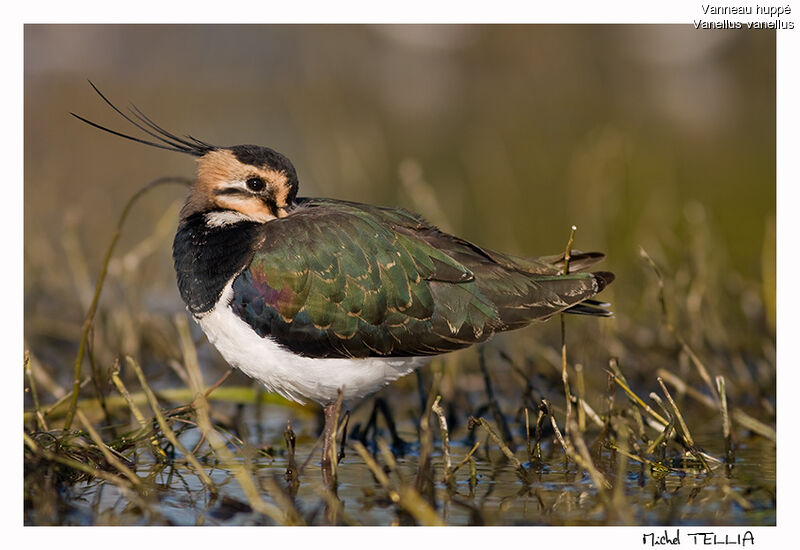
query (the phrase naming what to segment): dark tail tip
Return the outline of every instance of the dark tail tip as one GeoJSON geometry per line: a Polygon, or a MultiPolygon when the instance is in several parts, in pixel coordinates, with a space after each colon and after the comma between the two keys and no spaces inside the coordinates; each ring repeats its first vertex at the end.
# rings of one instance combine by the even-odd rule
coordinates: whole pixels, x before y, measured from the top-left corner
{"type": "MultiPolygon", "coordinates": [[[[592,299],[587,299],[566,309],[566,313],[594,316],[613,317],[613,312],[606,309],[611,304],[592,299]]],[[[592,274],[597,284],[597,293],[600,292],[615,279],[615,275],[610,272],[593,272],[592,274]]]]}
{"type": "Polygon", "coordinates": [[[614,281],[615,277],[614,273],[608,272],[593,272],[592,274],[597,282],[598,286],[598,293],[614,281]]]}
{"type": "MultiPolygon", "coordinates": [[[[588,302],[593,302],[590,300],[577,304],[565,310],[565,313],[594,316],[605,317],[613,317],[613,312],[588,302]]],[[[608,306],[608,304],[601,304],[604,306],[608,306]]]]}

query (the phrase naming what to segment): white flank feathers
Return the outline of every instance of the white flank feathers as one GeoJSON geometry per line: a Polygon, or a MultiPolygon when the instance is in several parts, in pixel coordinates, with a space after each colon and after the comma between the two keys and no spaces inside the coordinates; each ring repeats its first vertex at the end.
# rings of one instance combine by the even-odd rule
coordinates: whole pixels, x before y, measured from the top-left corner
{"type": "Polygon", "coordinates": [[[208,338],[229,364],[262,383],[268,390],[303,404],[308,399],[324,404],[336,401],[339,388],[343,393],[343,399],[361,398],[424,365],[431,358],[425,357],[373,357],[361,359],[326,358],[321,359],[299,356],[282,347],[270,336],[262,338],[245,322],[234,313],[230,306],[233,293],[231,280],[225,287],[220,298],[214,308],[196,319],[208,338]]]}

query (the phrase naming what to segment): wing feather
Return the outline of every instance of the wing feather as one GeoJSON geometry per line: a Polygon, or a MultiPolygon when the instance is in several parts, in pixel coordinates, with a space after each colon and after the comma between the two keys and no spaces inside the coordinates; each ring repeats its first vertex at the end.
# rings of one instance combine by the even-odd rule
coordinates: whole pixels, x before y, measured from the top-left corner
{"type": "MultiPolygon", "coordinates": [[[[589,272],[559,276],[563,256],[525,259],[489,251],[440,231],[411,213],[345,202],[319,199],[301,199],[298,207],[288,216],[264,224],[264,239],[250,263],[234,281],[231,307],[262,336],[270,335],[291,351],[313,357],[346,357],[431,355],[455,350],[485,340],[498,331],[517,328],[572,307],[575,313],[604,314],[597,306],[575,307],[611,282],[608,273],[599,278],[589,272]]],[[[603,255],[576,253],[570,264],[581,269],[595,262],[603,255]]]]}

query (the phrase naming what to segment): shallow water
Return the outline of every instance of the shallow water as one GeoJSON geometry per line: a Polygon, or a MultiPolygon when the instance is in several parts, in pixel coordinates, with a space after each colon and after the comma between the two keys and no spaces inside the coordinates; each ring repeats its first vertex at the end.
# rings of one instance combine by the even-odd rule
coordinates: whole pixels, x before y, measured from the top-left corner
{"type": "MultiPolygon", "coordinates": [[[[127,197],[155,176],[192,174],[193,165],[160,151],[128,148],[119,140],[93,132],[66,114],[75,111],[109,125],[115,121],[85,82],[88,75],[121,104],[131,99],[166,127],[224,143],[256,142],[288,153],[301,173],[301,196],[325,196],[407,208],[479,245],[525,256],[563,251],[571,224],[579,225],[575,247],[606,252],[617,281],[603,293],[618,316],[612,320],[569,319],[570,362],[584,365],[588,402],[605,400],[605,367],[614,356],[641,396],[658,389],[654,378],[662,367],[705,393],[704,384],[663,324],[657,279],[638,253],[643,245],[663,272],[672,322],[712,372],[727,377],[729,405],[745,408],[770,426],[775,422],[775,33],[694,34],[678,27],[564,26],[379,27],[29,26],[25,33],[25,346],[31,350],[44,405],[70,389],[81,330],[97,273],[127,197]],[[670,44],[683,53],[664,64],[670,44]],[[762,399],[773,405],[759,412],[762,399]]],[[[604,506],[593,482],[564,460],[560,445],[546,438],[542,470],[524,484],[493,444],[483,445],[476,455],[476,487],[471,491],[467,466],[458,471],[455,495],[439,482],[433,504],[448,523],[544,524],[673,523],[773,524],[775,520],[775,443],[737,433],[739,446],[730,479],[719,467],[713,475],[672,473],[661,481],[635,463],[628,464],[622,504],[604,506]]],[[[172,321],[186,310],[175,289],[171,257],[172,236],[185,191],[176,187],[139,201],[126,224],[108,272],[91,341],[93,364],[103,372],[125,354],[139,359],[154,389],[184,385],[165,364],[182,356],[172,321]]],[[[243,491],[230,472],[217,466],[210,473],[222,492],[215,500],[179,455],[173,465],[158,464],[146,448],[135,451],[136,475],[150,479],[138,505],[109,483],[44,484],[52,499],[25,496],[27,524],[266,524],[273,520],[250,512],[243,491]]],[[[552,321],[534,329],[501,335],[491,345],[515,358],[529,385],[525,403],[534,409],[540,397],[561,396],[559,324],[552,321]]],[[[375,525],[406,521],[352,450],[341,465],[337,495],[345,507],[337,521],[375,525]]],[[[266,407],[260,421],[253,407],[245,407],[246,442],[275,451],[254,461],[263,496],[274,500],[273,475],[282,488],[287,459],[282,435],[290,410],[266,407]]],[[[294,418],[300,460],[313,456],[293,499],[306,523],[328,522],[314,443],[318,425],[294,418]]],[[[473,355],[454,356],[442,392],[463,422],[486,402],[485,387],[473,355]]],[[[719,419],[679,403],[700,446],[721,457],[719,419]]],[[[495,392],[508,416],[521,407],[520,380],[506,365],[494,376],[495,392]]],[[[397,459],[399,472],[413,482],[417,472],[418,448],[397,459]]],[[[458,462],[470,448],[463,426],[454,433],[453,460],[458,462]]],[[[200,345],[200,363],[219,366],[215,381],[225,368],[208,345],[200,345]]],[[[406,441],[418,441],[413,420],[399,424],[406,441]]],[[[612,482],[616,472],[606,452],[598,464],[612,482]]],[[[182,436],[190,449],[199,439],[191,429],[182,436]]],[[[139,382],[122,373],[133,393],[139,382]]],[[[433,464],[438,479],[442,471],[438,453],[433,464]]],[[[31,391],[26,393],[25,411],[32,411],[31,391]]],[[[90,383],[80,397],[95,395],[90,383]]],[[[416,390],[404,385],[411,403],[416,390]]],[[[126,411],[112,423],[128,422],[126,411]]]]}
{"type": "MultiPolygon", "coordinates": [[[[604,525],[613,524],[658,525],[775,525],[775,444],[756,437],[739,443],[731,470],[720,464],[711,476],[697,471],[676,471],[660,478],[633,460],[628,460],[622,500],[606,506],[588,474],[565,459],[560,447],[554,447],[552,441],[543,440],[543,461],[524,482],[496,447],[490,444],[487,457],[485,444],[475,455],[475,485],[471,486],[468,465],[457,472],[451,489],[440,481],[442,473],[441,442],[436,438],[433,462],[435,485],[433,506],[447,525],[604,525]]],[[[145,506],[137,506],[115,486],[94,481],[73,486],[63,497],[68,506],[60,521],[65,524],[94,524],[251,525],[274,524],[272,519],[253,511],[231,471],[208,464],[207,471],[221,492],[214,498],[193,471],[178,460],[171,464],[157,464],[147,450],[137,450],[136,475],[148,480],[148,489],[144,494],[145,506]]],[[[289,461],[285,448],[274,447],[274,456],[254,458],[252,470],[265,500],[275,502],[275,484],[285,492],[304,522],[317,525],[331,524],[384,525],[413,523],[410,517],[395,506],[356,453],[350,449],[339,467],[336,497],[343,507],[335,513],[330,497],[326,500],[314,438],[300,435],[296,453],[298,465],[311,457],[293,493],[284,475],[289,461]]],[[[406,453],[397,457],[397,467],[389,476],[394,487],[401,483],[414,485],[418,469],[418,447],[410,444],[406,453]]],[[[277,409],[260,427],[247,419],[253,433],[285,428],[286,411],[277,409]]],[[[614,485],[616,468],[606,450],[594,462],[614,485]]],[[[452,464],[458,464],[472,446],[459,440],[451,442],[452,464]]],[[[199,441],[195,430],[189,430],[181,438],[188,449],[199,441]]],[[[716,434],[699,433],[694,435],[701,447],[704,440],[715,442],[716,434]]],[[[293,428],[300,434],[314,429],[301,421],[293,428]]],[[[416,441],[415,431],[400,432],[405,441],[416,441]]],[[[705,452],[720,457],[719,449],[705,447],[705,452]]],[[[523,447],[515,455],[524,462],[527,456],[523,447]]],[[[26,515],[26,522],[36,522],[34,518],[26,515]]]]}

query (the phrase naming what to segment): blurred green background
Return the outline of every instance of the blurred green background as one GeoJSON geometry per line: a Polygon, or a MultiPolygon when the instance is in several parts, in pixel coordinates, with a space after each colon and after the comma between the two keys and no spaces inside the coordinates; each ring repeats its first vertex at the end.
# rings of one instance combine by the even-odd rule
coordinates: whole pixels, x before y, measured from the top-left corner
{"type": "MultiPolygon", "coordinates": [[[[28,25],[25,30],[25,344],[68,379],[80,327],[103,254],[126,199],[148,181],[164,175],[193,175],[192,158],[127,142],[91,128],[68,115],[72,111],[106,126],[133,133],[90,89],[88,78],[122,108],[131,101],[166,129],[223,145],[253,143],[274,147],[294,161],[301,183],[300,195],[332,197],[409,208],[446,229],[486,247],[522,255],[550,254],[563,250],[572,223],[578,226],[576,248],[608,253],[602,269],[616,272],[617,280],[602,296],[613,302],[618,317],[605,326],[645,347],[656,340],[660,317],[655,279],[638,254],[642,245],[664,270],[669,299],[680,303],[678,322],[707,346],[735,343],[762,353],[765,339],[774,341],[775,262],[775,32],[697,31],[690,26],[378,26],[129,26],[28,25]]],[[[183,311],[171,266],[170,246],[184,189],[175,187],[156,190],[136,206],[123,235],[101,306],[135,302],[148,315],[183,311]]],[[[118,351],[137,350],[139,333],[117,326],[118,351]]]]}

